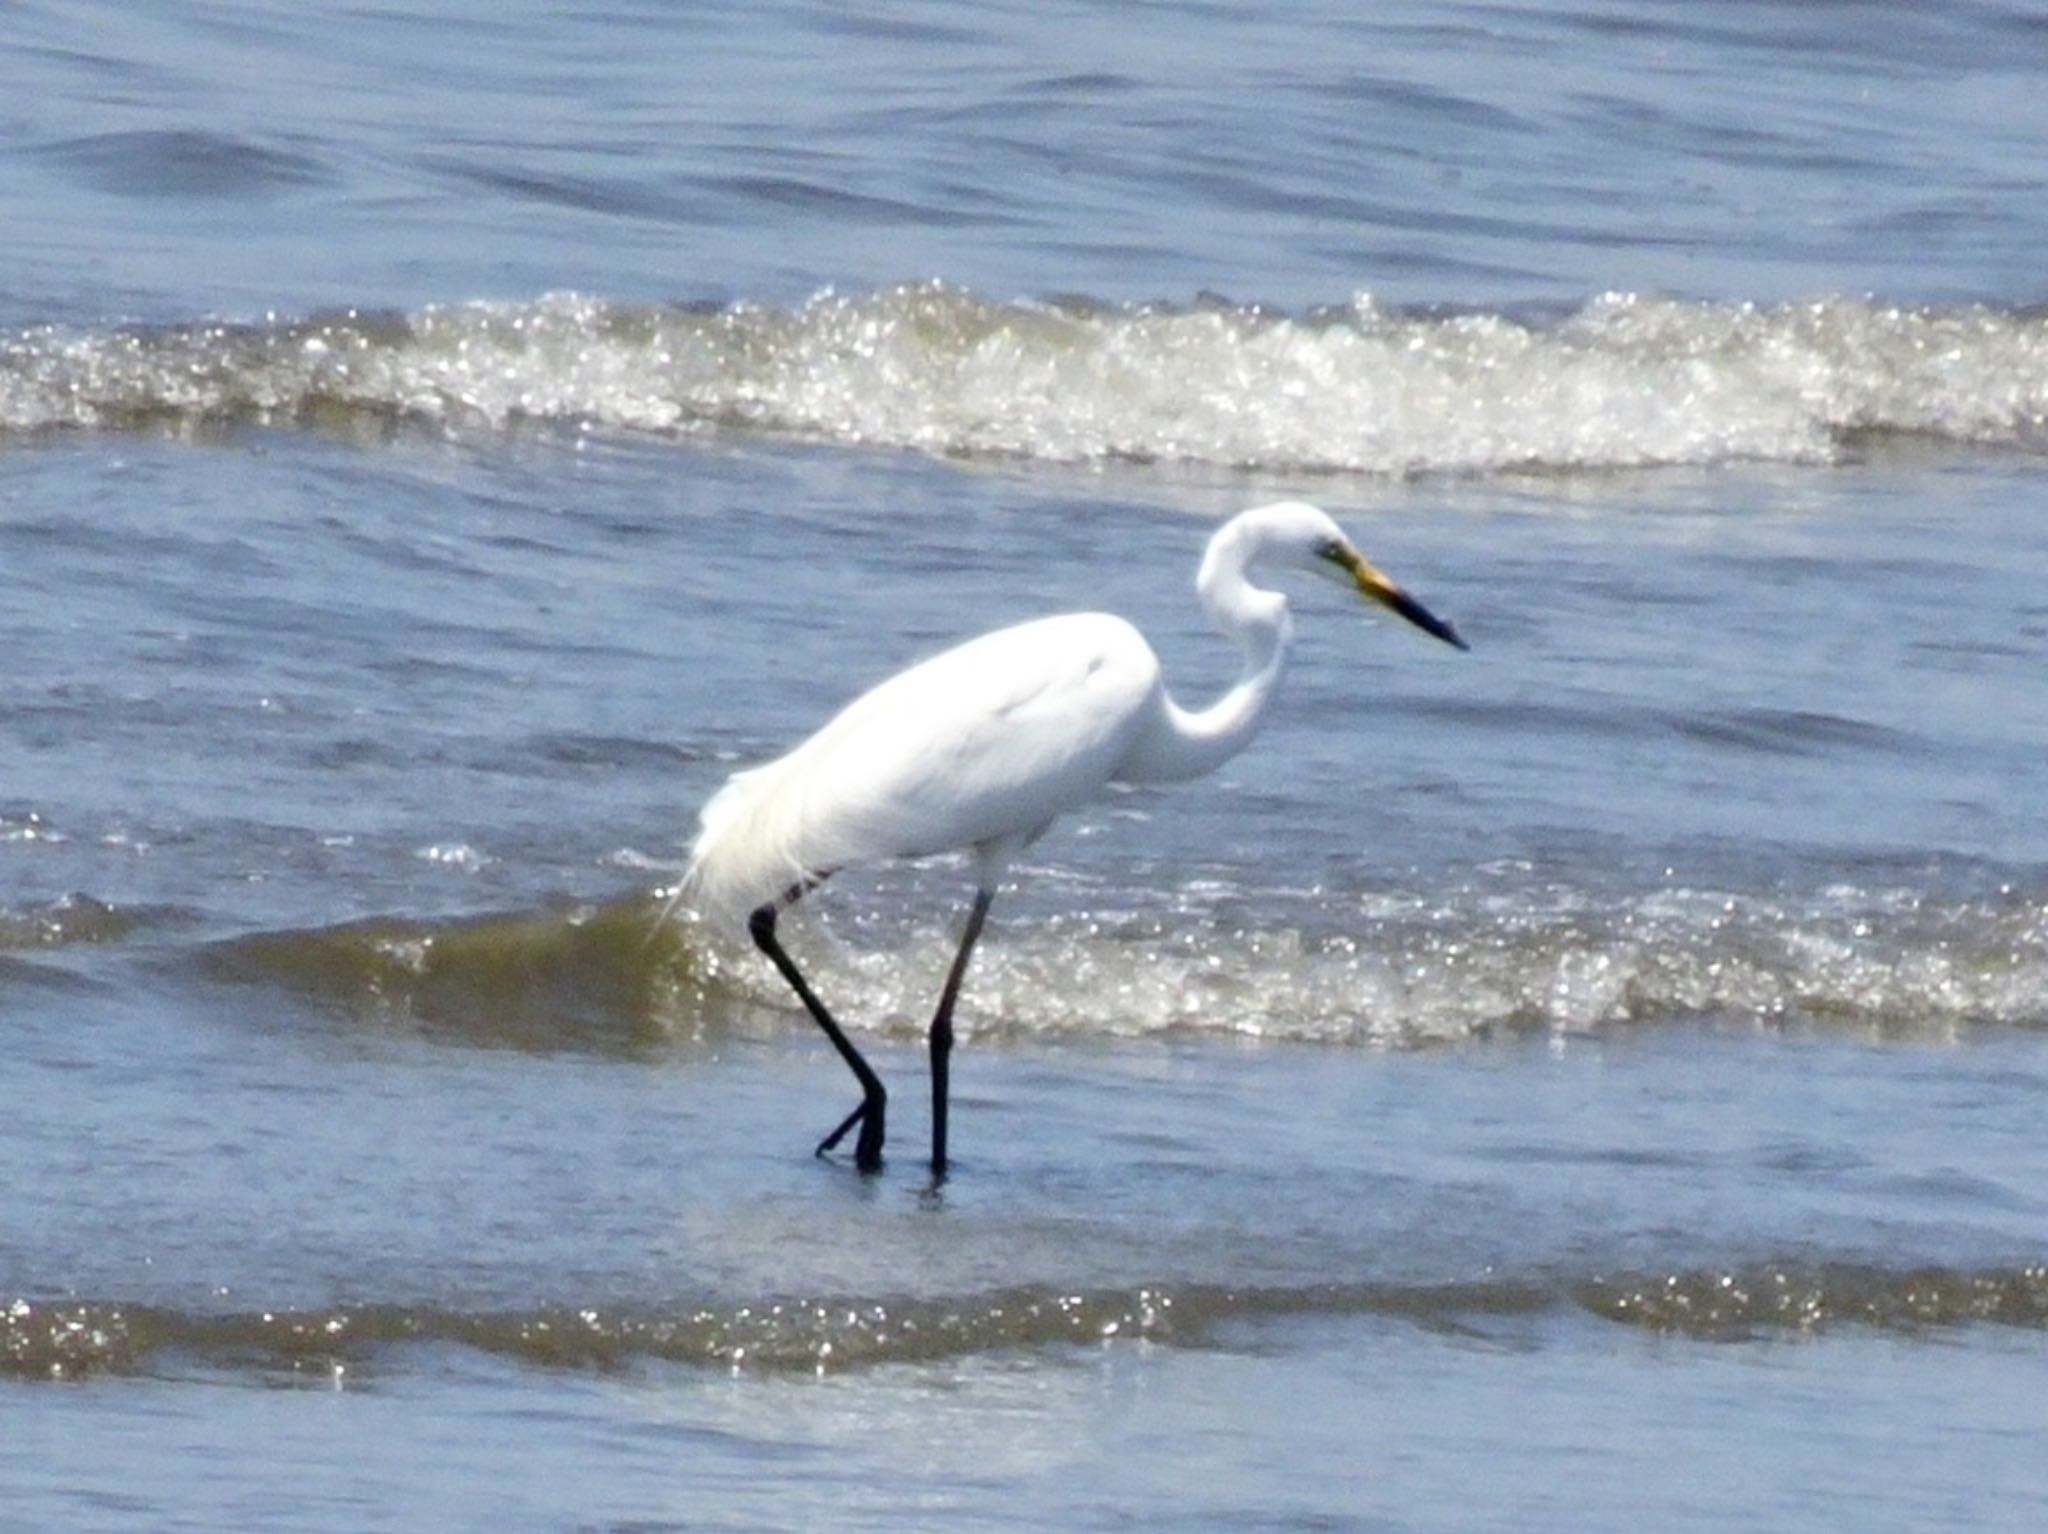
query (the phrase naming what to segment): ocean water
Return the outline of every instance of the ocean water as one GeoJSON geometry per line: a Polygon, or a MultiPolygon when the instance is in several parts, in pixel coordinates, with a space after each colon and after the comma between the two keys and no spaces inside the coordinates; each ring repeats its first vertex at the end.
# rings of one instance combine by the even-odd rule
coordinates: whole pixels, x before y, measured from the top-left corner
{"type": "Polygon", "coordinates": [[[2048,23],[2023,5],[1615,4],[1568,5],[614,7],[21,4],[0,34],[0,1159],[0,1519],[36,1529],[900,1528],[2037,1530],[2048,1517],[2048,1136],[2048,595],[2048,23]],[[1231,679],[1190,587],[1207,532],[1233,509],[1308,497],[1473,643],[1463,656],[1316,590],[1294,590],[1298,655],[1263,738],[1209,781],[1109,796],[1034,845],[1000,895],[961,1002],[949,1179],[926,1174],[923,1029],[970,891],[957,861],[846,871],[786,919],[788,942],[894,1089],[890,1164],[869,1178],[810,1149],[854,1101],[852,1080],[743,935],[667,903],[701,802],[892,669],[995,622],[1098,606],[1136,620],[1189,700],[1231,679]]]}

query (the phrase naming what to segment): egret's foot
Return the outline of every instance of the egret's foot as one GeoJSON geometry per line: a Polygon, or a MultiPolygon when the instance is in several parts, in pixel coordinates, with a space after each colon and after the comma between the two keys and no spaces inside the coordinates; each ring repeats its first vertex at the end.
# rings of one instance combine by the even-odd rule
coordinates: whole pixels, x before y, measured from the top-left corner
{"type": "Polygon", "coordinates": [[[815,1157],[822,1158],[834,1149],[852,1127],[863,1119],[868,1108],[864,1101],[854,1109],[841,1124],[820,1141],[814,1152],[815,1157]]]}
{"type": "Polygon", "coordinates": [[[822,1158],[835,1149],[850,1130],[859,1124],[861,1132],[856,1142],[855,1165],[863,1172],[876,1172],[881,1168],[885,1129],[886,1097],[879,1094],[863,1100],[816,1148],[814,1154],[822,1158]]]}

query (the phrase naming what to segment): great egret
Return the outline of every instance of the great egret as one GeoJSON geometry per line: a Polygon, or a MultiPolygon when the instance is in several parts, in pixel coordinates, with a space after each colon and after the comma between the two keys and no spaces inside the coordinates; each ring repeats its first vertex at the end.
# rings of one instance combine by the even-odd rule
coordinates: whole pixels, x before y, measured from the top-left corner
{"type": "Polygon", "coordinates": [[[1114,784],[1186,780],[1214,770],[1253,739],[1282,674],[1292,625],[1285,596],[1251,584],[1247,572],[1262,561],[1334,576],[1442,641],[1466,649],[1456,632],[1365,560],[1326,512],[1301,502],[1282,502],[1245,511],[1223,525],[1209,541],[1195,587],[1212,620],[1243,652],[1242,676],[1210,707],[1189,712],[1167,695],[1156,654],[1135,627],[1115,614],[1081,613],[1043,618],[982,635],[904,670],[857,698],[805,741],[773,762],[734,774],[705,805],[679,896],[708,914],[751,912],[748,930],[859,1080],[863,1100],[816,1148],[823,1156],[858,1124],[855,1160],[862,1172],[878,1169],[885,1135],[886,1089],[812,989],[775,936],[778,913],[846,864],[966,849],[972,854],[976,892],[929,1030],[933,1173],[943,1176],[947,1158],[948,1073],[954,1005],[1003,868],[1059,815],[1114,784]]]}

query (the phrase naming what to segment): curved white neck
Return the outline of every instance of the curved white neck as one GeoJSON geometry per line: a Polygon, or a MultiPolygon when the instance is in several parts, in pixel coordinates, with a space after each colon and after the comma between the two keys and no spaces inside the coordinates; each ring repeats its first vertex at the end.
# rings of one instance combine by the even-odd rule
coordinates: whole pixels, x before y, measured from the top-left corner
{"type": "Polygon", "coordinates": [[[1210,544],[1197,577],[1197,593],[1220,632],[1237,643],[1244,661],[1239,679],[1208,707],[1191,711],[1165,696],[1162,717],[1129,762],[1126,777],[1142,781],[1173,781],[1204,775],[1234,756],[1253,738],[1283,672],[1292,625],[1285,596],[1250,584],[1246,567],[1255,550],[1238,526],[1227,526],[1210,544]]]}

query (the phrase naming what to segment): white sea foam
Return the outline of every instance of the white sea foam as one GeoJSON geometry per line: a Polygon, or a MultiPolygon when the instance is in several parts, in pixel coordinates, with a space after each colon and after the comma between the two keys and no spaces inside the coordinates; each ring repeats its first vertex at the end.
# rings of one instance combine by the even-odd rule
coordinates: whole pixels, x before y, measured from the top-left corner
{"type": "Polygon", "coordinates": [[[1303,316],[1214,302],[1180,307],[992,301],[934,282],[857,295],[822,294],[799,306],[633,307],[575,295],[430,308],[410,316],[343,313],[300,321],[76,332],[37,328],[0,344],[0,430],[184,428],[249,420],[301,424],[403,419],[462,430],[532,422],[659,432],[747,428],[842,444],[1069,462],[1182,461],[1298,472],[1414,473],[1594,469],[1740,460],[1827,462],[1861,437],[1906,433],[1959,442],[2038,448],[2048,425],[2048,313],[1977,306],[1925,309],[1841,296],[1779,306],[1606,294],[1559,318],[1384,311],[1368,298],[1303,316]]]}

